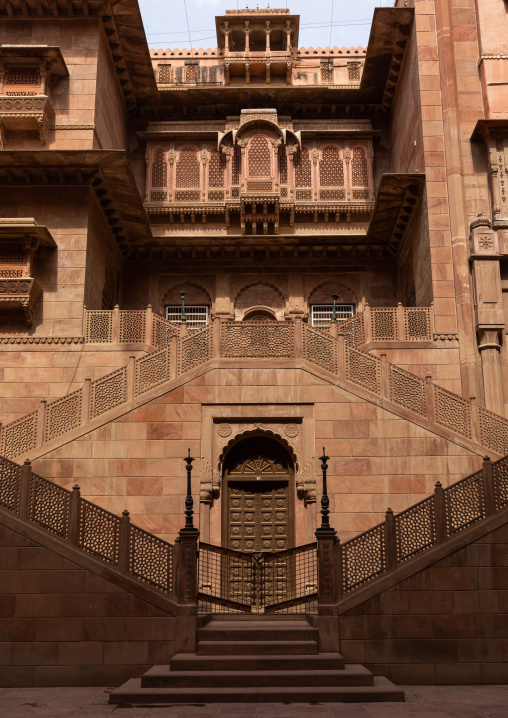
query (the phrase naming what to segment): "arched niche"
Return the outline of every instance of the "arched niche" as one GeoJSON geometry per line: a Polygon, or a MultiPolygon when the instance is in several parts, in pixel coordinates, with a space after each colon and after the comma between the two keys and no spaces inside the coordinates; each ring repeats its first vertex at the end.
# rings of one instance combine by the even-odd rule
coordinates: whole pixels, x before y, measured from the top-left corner
{"type": "Polygon", "coordinates": [[[315,287],[310,293],[308,301],[309,305],[318,304],[329,304],[333,303],[332,295],[338,295],[337,304],[352,304],[356,306],[358,301],[354,292],[348,286],[333,281],[329,281],[315,287]]]}
{"type": "Polygon", "coordinates": [[[245,315],[257,308],[262,307],[266,310],[271,311],[277,320],[284,320],[285,301],[281,292],[268,284],[262,283],[256,283],[241,290],[236,297],[234,310],[235,312],[235,320],[240,321],[244,319],[245,315]]]}
{"type": "Polygon", "coordinates": [[[166,291],[163,296],[161,302],[161,309],[163,314],[166,306],[177,305],[181,304],[180,292],[185,291],[185,304],[191,306],[200,306],[205,305],[211,307],[212,301],[210,296],[206,290],[199,285],[187,282],[183,282],[173,286],[166,291]]]}

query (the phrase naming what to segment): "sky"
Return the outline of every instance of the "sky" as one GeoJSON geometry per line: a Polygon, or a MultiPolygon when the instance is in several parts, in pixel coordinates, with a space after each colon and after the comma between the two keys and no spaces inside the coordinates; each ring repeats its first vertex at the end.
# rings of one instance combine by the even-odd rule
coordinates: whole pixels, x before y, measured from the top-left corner
{"type": "MultiPolygon", "coordinates": [[[[138,0],[140,7],[149,47],[154,49],[179,48],[189,47],[189,32],[194,48],[216,48],[215,16],[224,14],[226,9],[248,6],[253,9],[258,3],[260,7],[266,7],[267,1],[225,0],[138,0]]],[[[374,7],[393,7],[395,0],[272,0],[269,5],[274,8],[288,7],[292,14],[300,14],[299,47],[367,46],[374,7]]]]}

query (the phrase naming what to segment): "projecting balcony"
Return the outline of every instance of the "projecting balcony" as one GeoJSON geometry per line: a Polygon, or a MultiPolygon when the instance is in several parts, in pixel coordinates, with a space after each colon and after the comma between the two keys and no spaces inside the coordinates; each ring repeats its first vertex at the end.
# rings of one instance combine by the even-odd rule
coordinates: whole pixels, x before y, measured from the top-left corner
{"type": "Polygon", "coordinates": [[[33,313],[38,300],[42,292],[41,288],[35,279],[29,277],[15,278],[5,278],[0,276],[0,310],[7,310],[20,309],[24,312],[26,324],[31,327],[33,320],[33,313]]]}
{"type": "Polygon", "coordinates": [[[41,144],[45,144],[47,139],[47,133],[49,126],[55,115],[54,111],[48,96],[41,94],[39,95],[18,95],[14,96],[6,95],[0,95],[0,138],[2,143],[7,144],[6,131],[31,131],[38,132],[41,144]]]}

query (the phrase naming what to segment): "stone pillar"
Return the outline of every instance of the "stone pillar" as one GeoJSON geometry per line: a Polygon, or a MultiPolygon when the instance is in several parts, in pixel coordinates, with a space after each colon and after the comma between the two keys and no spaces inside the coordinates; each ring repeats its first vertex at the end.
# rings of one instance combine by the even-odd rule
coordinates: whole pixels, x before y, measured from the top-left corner
{"type": "Polygon", "coordinates": [[[491,229],[489,219],[481,216],[471,223],[471,265],[476,297],[476,328],[483,380],[483,389],[485,408],[504,416],[504,401],[502,380],[500,351],[501,345],[501,332],[505,324],[503,307],[498,240],[496,233],[491,229]]]}
{"type": "Polygon", "coordinates": [[[317,543],[318,563],[318,604],[319,648],[320,652],[334,653],[338,652],[339,640],[339,627],[336,607],[338,592],[336,564],[336,532],[332,527],[326,530],[319,528],[315,533],[317,543]]]}
{"type": "Polygon", "coordinates": [[[270,31],[271,33],[270,27],[270,23],[268,20],[265,24],[266,42],[266,53],[270,53],[270,31]]]}
{"type": "Polygon", "coordinates": [[[249,25],[250,25],[249,21],[245,21],[245,53],[248,54],[250,49],[249,44],[250,29],[249,25]]]}
{"type": "Polygon", "coordinates": [[[198,571],[197,560],[197,545],[200,532],[196,529],[190,530],[182,529],[175,543],[174,583],[175,597],[179,604],[178,617],[178,629],[176,633],[176,653],[182,652],[193,653],[196,649],[197,611],[198,571]]]}
{"type": "Polygon", "coordinates": [[[503,387],[502,380],[500,354],[500,328],[486,328],[482,327],[478,329],[478,347],[480,352],[482,367],[485,401],[485,405],[487,409],[501,415],[504,415],[503,387]]]}

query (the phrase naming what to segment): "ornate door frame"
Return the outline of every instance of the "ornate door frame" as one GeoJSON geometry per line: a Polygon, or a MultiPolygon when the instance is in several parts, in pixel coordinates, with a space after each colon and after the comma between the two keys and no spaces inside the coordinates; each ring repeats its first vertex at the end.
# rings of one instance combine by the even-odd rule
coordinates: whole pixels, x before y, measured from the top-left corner
{"type": "Polygon", "coordinates": [[[286,446],[294,462],[293,491],[292,504],[295,508],[294,519],[296,533],[294,538],[296,545],[302,545],[313,541],[316,526],[315,481],[318,464],[315,459],[315,436],[314,405],[310,403],[300,404],[207,404],[201,406],[201,423],[200,528],[201,538],[204,542],[220,545],[222,536],[222,461],[228,446],[245,436],[259,431],[269,437],[276,437],[286,446]]]}
{"type": "MultiPolygon", "coordinates": [[[[273,535],[270,539],[270,547],[257,546],[256,551],[280,550],[295,547],[295,488],[293,460],[288,450],[281,442],[265,433],[257,431],[240,438],[232,447],[224,462],[222,496],[222,518],[221,545],[232,549],[248,551],[248,547],[230,546],[228,540],[231,528],[230,505],[229,507],[230,491],[234,486],[250,494],[249,487],[261,495],[264,487],[270,494],[275,493],[274,486],[279,482],[287,485],[287,492],[284,492],[284,506],[286,533],[289,545],[275,547],[277,521],[275,517],[277,496],[272,497],[270,508],[266,511],[274,514],[273,522],[273,535]],[[243,455],[244,471],[232,471],[228,459],[234,451],[238,455],[243,455]],[[280,471],[274,468],[272,458],[277,453],[287,459],[287,466],[280,471]],[[259,455],[258,467],[254,466],[257,457],[251,456],[253,444],[256,448],[255,453],[259,455]]],[[[257,519],[260,528],[262,521],[261,497],[254,501],[253,512],[253,522],[257,519]],[[255,517],[257,508],[259,516],[255,517]]]]}

